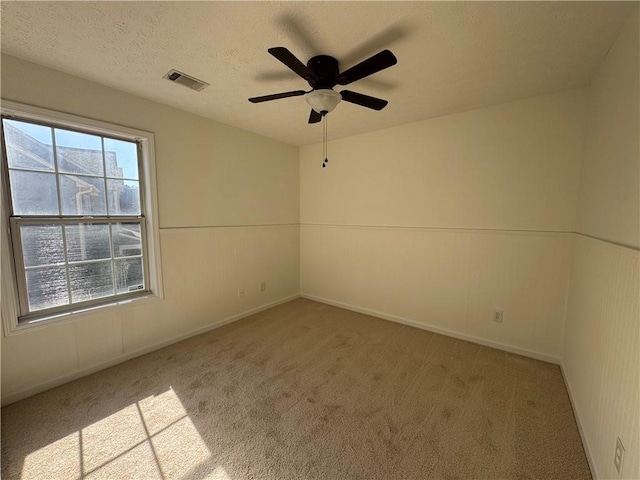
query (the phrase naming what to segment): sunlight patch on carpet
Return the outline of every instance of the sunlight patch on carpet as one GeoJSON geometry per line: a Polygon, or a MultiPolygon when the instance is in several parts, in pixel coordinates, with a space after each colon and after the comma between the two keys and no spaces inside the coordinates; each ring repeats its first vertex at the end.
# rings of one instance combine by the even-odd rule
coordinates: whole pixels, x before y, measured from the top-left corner
{"type": "Polygon", "coordinates": [[[80,449],[79,432],[74,432],[42,448],[27,455],[24,461],[22,473],[22,478],[79,478],[81,473],[80,458],[80,449]]]}
{"type": "Polygon", "coordinates": [[[206,465],[209,470],[208,477],[217,480],[231,480],[222,466],[212,468],[211,453],[173,390],[169,387],[166,391],[140,400],[84,428],[29,454],[24,461],[22,478],[42,477],[51,478],[111,478],[125,471],[132,478],[158,479],[179,478],[197,472],[206,465]]]}

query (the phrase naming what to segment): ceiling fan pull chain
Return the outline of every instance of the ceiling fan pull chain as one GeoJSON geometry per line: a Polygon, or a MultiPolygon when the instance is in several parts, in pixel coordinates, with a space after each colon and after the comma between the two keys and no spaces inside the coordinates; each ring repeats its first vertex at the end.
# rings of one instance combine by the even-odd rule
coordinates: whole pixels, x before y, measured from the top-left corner
{"type": "Polygon", "coordinates": [[[323,162],[322,167],[325,168],[327,163],[328,163],[327,152],[327,115],[326,112],[323,116],[323,155],[324,159],[323,162]]]}

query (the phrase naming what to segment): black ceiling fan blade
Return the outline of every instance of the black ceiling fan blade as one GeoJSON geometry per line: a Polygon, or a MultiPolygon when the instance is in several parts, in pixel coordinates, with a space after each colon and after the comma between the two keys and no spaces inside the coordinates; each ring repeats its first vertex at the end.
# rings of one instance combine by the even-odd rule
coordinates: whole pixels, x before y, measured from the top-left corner
{"type": "Polygon", "coordinates": [[[315,74],[286,48],[284,47],[275,47],[267,49],[269,53],[289,68],[301,77],[309,82],[313,82],[317,80],[315,74]]]}
{"type": "Polygon", "coordinates": [[[340,92],[342,100],[372,109],[377,110],[382,110],[388,103],[388,101],[374,97],[347,90],[345,90],[340,92]]]}
{"type": "Polygon", "coordinates": [[[312,108],[310,115],[308,123],[311,124],[320,122],[322,119],[322,115],[314,110],[312,108]]]}
{"type": "Polygon", "coordinates": [[[303,90],[298,90],[294,91],[286,92],[257,97],[253,97],[248,99],[251,103],[257,103],[290,97],[305,95],[303,94],[308,93],[303,90]]]}
{"type": "Polygon", "coordinates": [[[397,64],[397,59],[390,50],[384,50],[341,73],[336,80],[339,85],[346,85],[397,64]]]}

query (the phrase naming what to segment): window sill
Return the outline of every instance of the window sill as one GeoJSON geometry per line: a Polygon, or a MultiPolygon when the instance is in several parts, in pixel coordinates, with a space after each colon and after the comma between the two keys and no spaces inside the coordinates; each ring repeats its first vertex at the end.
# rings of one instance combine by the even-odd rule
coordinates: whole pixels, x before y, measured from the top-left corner
{"type": "Polygon", "coordinates": [[[5,329],[5,337],[31,332],[38,329],[46,328],[67,323],[72,322],[84,317],[106,313],[107,310],[111,310],[161,301],[162,297],[151,292],[142,292],[139,296],[129,297],[123,300],[113,301],[104,304],[87,307],[63,313],[59,313],[36,318],[31,318],[17,321],[9,328],[5,329]]]}

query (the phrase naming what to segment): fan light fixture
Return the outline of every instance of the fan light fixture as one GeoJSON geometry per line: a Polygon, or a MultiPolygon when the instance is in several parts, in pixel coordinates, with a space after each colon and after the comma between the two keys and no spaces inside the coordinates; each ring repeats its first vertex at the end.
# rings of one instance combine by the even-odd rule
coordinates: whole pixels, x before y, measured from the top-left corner
{"type": "Polygon", "coordinates": [[[307,102],[312,108],[316,112],[323,115],[332,111],[339,104],[343,97],[337,92],[331,89],[318,89],[306,94],[305,98],[307,102]]]}

